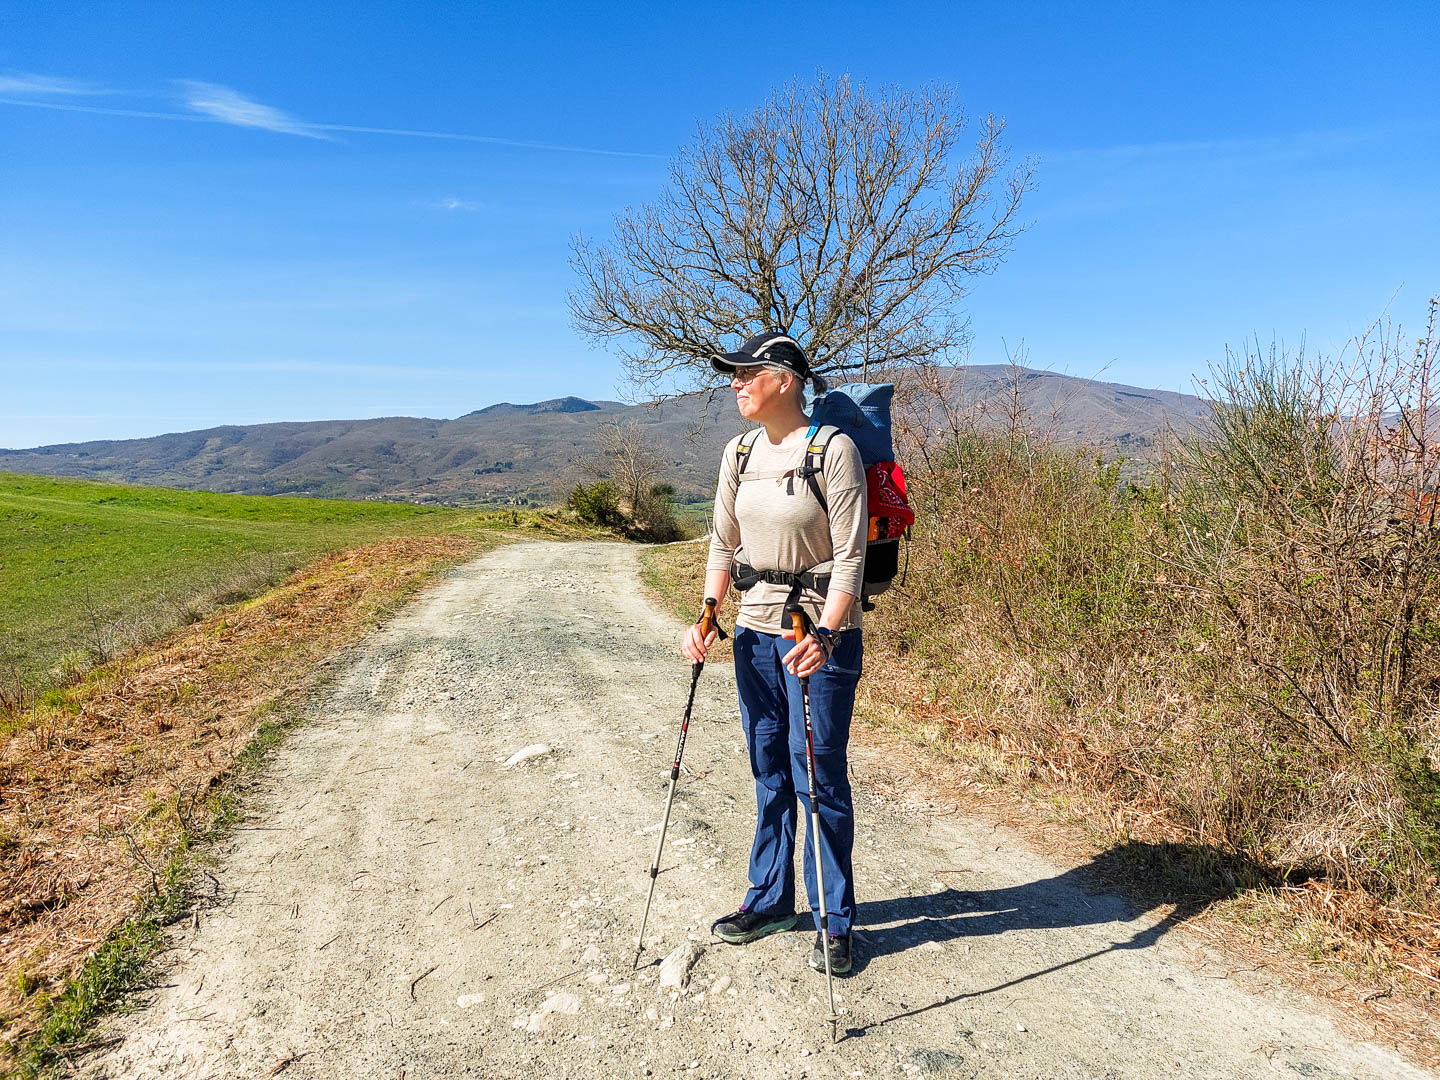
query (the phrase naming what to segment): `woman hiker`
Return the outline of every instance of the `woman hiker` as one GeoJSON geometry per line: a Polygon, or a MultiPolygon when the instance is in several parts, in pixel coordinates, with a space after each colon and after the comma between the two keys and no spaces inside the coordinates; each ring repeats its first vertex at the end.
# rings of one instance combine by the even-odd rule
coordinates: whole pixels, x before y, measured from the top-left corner
{"type": "MultiPolygon", "coordinates": [[[[847,742],[862,657],[859,603],[867,527],[865,474],[855,445],[845,434],[834,434],[823,455],[823,474],[815,478],[825,496],[828,514],[803,474],[809,427],[802,394],[808,381],[819,395],[826,389],[797,342],[785,333],[755,335],[737,351],[712,360],[717,371],[730,376],[741,416],[764,430],[732,439],[721,461],[703,597],[723,598],[734,568],[771,572],[742,591],[733,644],[741,717],[756,787],[758,813],[749,871],[750,887],[738,909],[713,923],[712,934],[723,941],[740,945],[796,925],[794,866],[797,795],[809,805],[801,679],[808,676],[832,971],[842,974],[851,968],[851,928],[856,914],[852,870],[853,806],[847,766],[847,742]],[[808,613],[815,632],[797,643],[785,609],[796,600],[808,613]],[[742,440],[752,444],[743,462],[742,440]]],[[[823,971],[813,844],[806,836],[803,876],[818,932],[810,967],[823,971]]],[[[702,661],[716,634],[701,639],[698,623],[683,635],[679,650],[693,663],[702,661]]]]}

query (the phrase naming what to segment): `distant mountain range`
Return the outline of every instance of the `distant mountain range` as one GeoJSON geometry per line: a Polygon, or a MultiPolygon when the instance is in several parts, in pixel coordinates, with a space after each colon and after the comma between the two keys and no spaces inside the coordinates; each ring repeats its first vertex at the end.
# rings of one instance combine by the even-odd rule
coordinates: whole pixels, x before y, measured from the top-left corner
{"type": "MultiPolygon", "coordinates": [[[[709,498],[724,442],[744,427],[727,393],[708,405],[704,398],[688,398],[654,407],[563,397],[531,404],[497,404],[450,420],[404,417],[226,426],[151,437],[0,450],[0,470],[252,494],[292,494],[470,504],[514,501],[549,502],[559,499],[585,474],[579,463],[596,460],[602,423],[632,417],[671,459],[670,480],[684,496],[709,498]]],[[[948,369],[949,396],[988,425],[1003,422],[1016,390],[1032,420],[1065,443],[1143,457],[1165,426],[1188,427],[1203,415],[1203,403],[1193,396],[1027,370],[987,365],[948,369]]]]}

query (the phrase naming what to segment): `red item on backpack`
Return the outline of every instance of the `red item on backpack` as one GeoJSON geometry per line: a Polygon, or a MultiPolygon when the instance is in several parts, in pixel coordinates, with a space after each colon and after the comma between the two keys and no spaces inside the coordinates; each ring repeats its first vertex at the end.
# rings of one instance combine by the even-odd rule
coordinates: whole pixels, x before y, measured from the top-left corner
{"type": "Polygon", "coordinates": [[[866,470],[867,486],[868,515],[872,522],[884,520],[884,531],[874,539],[898,539],[915,522],[915,514],[908,502],[906,484],[902,468],[894,460],[874,463],[866,470]]]}

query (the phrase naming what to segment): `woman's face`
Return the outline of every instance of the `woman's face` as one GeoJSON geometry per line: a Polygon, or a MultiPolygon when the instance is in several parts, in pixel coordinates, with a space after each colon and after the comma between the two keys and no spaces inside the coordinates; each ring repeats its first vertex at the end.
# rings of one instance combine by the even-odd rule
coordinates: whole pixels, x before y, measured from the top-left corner
{"type": "Polygon", "coordinates": [[[742,417],[748,420],[760,420],[782,399],[785,386],[785,377],[760,367],[746,368],[736,368],[731,383],[736,393],[737,407],[742,417]]]}

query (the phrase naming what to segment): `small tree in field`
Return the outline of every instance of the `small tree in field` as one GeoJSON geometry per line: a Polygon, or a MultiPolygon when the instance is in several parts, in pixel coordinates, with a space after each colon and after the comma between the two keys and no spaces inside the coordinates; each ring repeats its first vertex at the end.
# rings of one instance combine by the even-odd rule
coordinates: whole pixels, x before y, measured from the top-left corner
{"type": "Polygon", "coordinates": [[[588,486],[581,484],[572,491],[567,504],[584,520],[621,529],[633,538],[653,542],[666,542],[680,538],[684,532],[675,517],[673,505],[674,487],[660,480],[667,459],[648,437],[644,428],[632,418],[622,418],[602,424],[598,442],[599,454],[579,460],[577,464],[582,475],[593,477],[597,481],[588,486]]]}
{"type": "Polygon", "coordinates": [[[582,280],[569,299],[574,324],[586,334],[618,345],[630,376],[655,398],[712,384],[711,359],[762,328],[778,328],[800,339],[818,370],[841,375],[903,363],[943,361],[966,342],[966,323],[956,307],[974,276],[994,270],[1018,231],[1015,214],[1032,178],[1028,165],[1007,171],[999,119],[982,120],[972,148],[965,145],[966,120],[947,88],[871,91],[850,79],[821,79],[813,85],[790,84],[746,116],[727,115],[701,128],[672,164],[669,185],[653,203],[620,213],[608,245],[576,237],[572,261],[582,280]]]}
{"type": "Polygon", "coordinates": [[[622,500],[627,501],[633,513],[657,483],[666,464],[666,459],[659,449],[648,437],[643,427],[634,418],[622,418],[601,425],[600,448],[602,457],[591,466],[613,479],[620,491],[622,500]]]}

